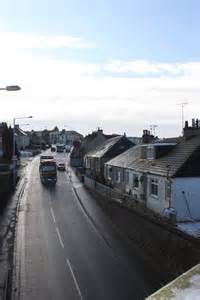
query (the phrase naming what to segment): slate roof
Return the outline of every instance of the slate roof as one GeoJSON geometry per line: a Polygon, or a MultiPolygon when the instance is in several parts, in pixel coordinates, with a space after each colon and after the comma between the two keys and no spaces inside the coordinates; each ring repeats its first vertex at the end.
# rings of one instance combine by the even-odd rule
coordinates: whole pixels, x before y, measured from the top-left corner
{"type": "MultiPolygon", "coordinates": [[[[99,132],[96,131],[92,132],[92,133],[85,136],[84,139],[85,142],[89,142],[93,140],[93,139],[97,137],[98,133],[99,132]]],[[[102,136],[106,139],[108,139],[119,136],[120,135],[114,134],[106,134],[102,133],[102,136]]]]}
{"type": "Polygon", "coordinates": [[[105,164],[120,167],[130,169],[134,169],[135,171],[151,173],[151,174],[167,176],[200,176],[200,136],[196,136],[186,140],[187,139],[182,138],[178,144],[166,155],[157,159],[151,160],[145,159],[141,159],[141,147],[146,145],[137,145],[114,158],[105,164]],[[190,165],[190,168],[186,167],[190,165]],[[194,167],[196,168],[194,172],[194,167]]]}
{"type": "Polygon", "coordinates": [[[19,136],[20,135],[27,136],[28,134],[26,132],[19,128],[15,128],[15,135],[19,136]]]}
{"type": "Polygon", "coordinates": [[[157,140],[156,139],[155,143],[178,143],[184,138],[180,136],[178,137],[165,138],[157,140]]]}
{"type": "Polygon", "coordinates": [[[101,157],[115,145],[123,136],[118,136],[111,138],[107,140],[93,150],[87,153],[87,156],[94,157],[99,157],[99,158],[101,157]]]}

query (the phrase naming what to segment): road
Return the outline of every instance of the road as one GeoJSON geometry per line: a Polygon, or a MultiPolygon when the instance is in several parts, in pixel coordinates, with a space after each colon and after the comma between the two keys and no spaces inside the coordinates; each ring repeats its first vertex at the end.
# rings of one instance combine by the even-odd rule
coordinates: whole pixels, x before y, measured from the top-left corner
{"type": "MultiPolygon", "coordinates": [[[[39,163],[39,158],[34,158],[27,168],[18,211],[18,219],[15,245],[12,299],[29,300],[35,299],[40,300],[85,299],[89,300],[108,299],[143,299],[158,287],[160,278],[158,273],[154,270],[140,254],[140,250],[136,247],[131,249],[127,243],[116,231],[101,209],[72,172],[59,172],[56,187],[46,187],[41,184],[38,171],[39,163]]],[[[55,159],[67,161],[67,156],[63,153],[57,153],[55,159]]]]}

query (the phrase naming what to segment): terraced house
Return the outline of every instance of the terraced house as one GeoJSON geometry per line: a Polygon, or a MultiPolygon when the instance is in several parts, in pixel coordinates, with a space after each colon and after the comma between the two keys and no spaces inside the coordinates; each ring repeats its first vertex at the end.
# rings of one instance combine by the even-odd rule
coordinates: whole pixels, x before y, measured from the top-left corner
{"type": "Polygon", "coordinates": [[[130,195],[136,200],[141,202],[154,211],[164,216],[167,209],[173,209],[176,215],[176,221],[183,221],[200,220],[200,203],[199,199],[200,191],[200,129],[197,125],[189,127],[187,121],[184,131],[184,136],[176,142],[158,142],[150,144],[137,145],[118,156],[110,160],[105,163],[104,175],[106,183],[115,189],[119,190],[130,195]]]}
{"type": "Polygon", "coordinates": [[[104,182],[104,165],[107,161],[125,151],[135,145],[124,135],[122,136],[118,136],[110,138],[100,145],[93,150],[87,153],[84,158],[85,162],[86,172],[87,176],[88,176],[100,182],[104,182]]]}

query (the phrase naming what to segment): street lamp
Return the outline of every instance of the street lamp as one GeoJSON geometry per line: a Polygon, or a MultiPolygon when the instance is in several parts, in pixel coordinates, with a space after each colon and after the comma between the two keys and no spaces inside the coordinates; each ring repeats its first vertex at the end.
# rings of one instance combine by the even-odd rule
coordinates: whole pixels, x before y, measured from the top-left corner
{"type": "Polygon", "coordinates": [[[16,85],[10,85],[12,86],[8,86],[1,88],[0,89],[0,90],[13,91],[17,91],[21,89],[20,86],[16,85]]]}
{"type": "Polygon", "coordinates": [[[13,119],[13,158],[12,156],[13,164],[13,187],[15,187],[16,182],[16,178],[15,174],[16,170],[16,162],[15,147],[15,121],[21,119],[29,119],[34,117],[32,116],[28,116],[26,117],[18,117],[13,119]]]}

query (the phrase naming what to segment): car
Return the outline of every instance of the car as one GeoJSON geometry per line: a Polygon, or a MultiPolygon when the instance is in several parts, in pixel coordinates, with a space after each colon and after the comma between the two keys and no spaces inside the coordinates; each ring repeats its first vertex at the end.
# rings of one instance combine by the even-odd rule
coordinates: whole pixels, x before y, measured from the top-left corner
{"type": "Polygon", "coordinates": [[[69,153],[71,150],[71,146],[70,145],[66,145],[65,148],[66,153],[69,153]]]}
{"type": "Polygon", "coordinates": [[[53,145],[51,148],[51,152],[55,152],[56,150],[56,149],[53,145]]]}
{"type": "Polygon", "coordinates": [[[65,163],[58,163],[57,165],[57,169],[61,171],[65,171],[66,170],[65,165],[65,163]]]}

